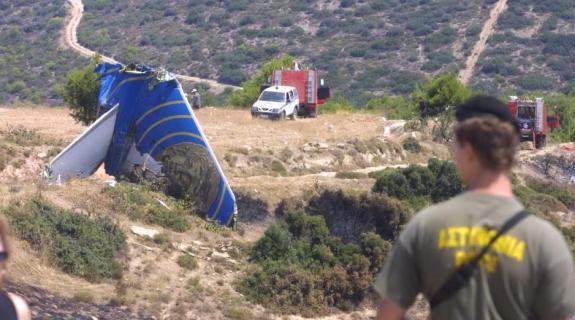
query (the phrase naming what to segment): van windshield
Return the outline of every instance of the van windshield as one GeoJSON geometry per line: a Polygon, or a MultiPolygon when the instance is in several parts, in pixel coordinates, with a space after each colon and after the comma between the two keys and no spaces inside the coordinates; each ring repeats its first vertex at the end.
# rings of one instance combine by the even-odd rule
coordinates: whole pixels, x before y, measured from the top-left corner
{"type": "Polygon", "coordinates": [[[284,102],[285,94],[280,92],[264,91],[260,97],[259,100],[263,101],[276,102],[284,102]]]}

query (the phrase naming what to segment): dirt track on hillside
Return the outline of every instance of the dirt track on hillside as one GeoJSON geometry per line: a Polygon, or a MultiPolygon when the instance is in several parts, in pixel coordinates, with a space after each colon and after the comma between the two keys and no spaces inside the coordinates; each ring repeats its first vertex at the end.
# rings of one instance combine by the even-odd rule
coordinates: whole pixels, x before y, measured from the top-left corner
{"type": "Polygon", "coordinates": [[[497,22],[501,14],[506,10],[507,6],[507,0],[499,0],[491,11],[489,19],[485,23],[481,32],[479,38],[466,62],[465,68],[459,72],[459,78],[463,83],[467,84],[470,80],[474,73],[479,58],[485,49],[488,40],[493,33],[497,22]]]}
{"type": "MultiPolygon", "coordinates": [[[[97,53],[81,45],[78,41],[77,34],[77,30],[83,16],[84,6],[81,0],[68,0],[69,5],[69,14],[66,25],[64,27],[62,36],[60,40],[61,45],[74,51],[85,57],[92,57],[97,53]]],[[[235,90],[240,88],[235,86],[220,83],[213,80],[185,75],[175,74],[173,75],[180,80],[189,81],[195,83],[201,82],[209,84],[210,90],[216,93],[222,93],[227,87],[235,90]]],[[[121,63],[111,57],[101,55],[103,61],[110,63],[121,63]]]]}

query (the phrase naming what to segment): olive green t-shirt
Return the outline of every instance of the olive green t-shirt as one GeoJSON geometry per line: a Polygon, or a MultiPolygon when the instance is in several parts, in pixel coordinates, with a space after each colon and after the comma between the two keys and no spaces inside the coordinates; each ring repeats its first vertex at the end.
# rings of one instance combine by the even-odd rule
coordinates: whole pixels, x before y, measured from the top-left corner
{"type": "MultiPolygon", "coordinates": [[[[529,216],[497,240],[481,261],[477,271],[464,288],[432,310],[432,319],[563,319],[575,315],[575,276],[573,258],[561,233],[548,222],[534,216],[529,216]]],[[[407,309],[414,301],[418,293],[423,293],[428,299],[439,289],[456,267],[469,260],[484,247],[504,223],[524,207],[514,198],[507,198],[473,192],[467,192],[446,202],[431,207],[417,214],[407,226],[400,236],[376,280],[374,287],[382,296],[407,309]]]]}

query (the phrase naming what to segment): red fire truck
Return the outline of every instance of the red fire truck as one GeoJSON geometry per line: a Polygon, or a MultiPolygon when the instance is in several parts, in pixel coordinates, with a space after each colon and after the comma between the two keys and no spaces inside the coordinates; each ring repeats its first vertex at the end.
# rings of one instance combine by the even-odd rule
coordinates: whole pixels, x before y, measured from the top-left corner
{"type": "Polygon", "coordinates": [[[261,91],[273,86],[284,86],[296,88],[299,98],[298,116],[317,117],[318,106],[323,104],[328,101],[331,96],[331,88],[327,86],[324,79],[320,78],[319,70],[299,70],[297,63],[293,70],[275,70],[269,78],[267,84],[261,86],[261,91]]]}
{"type": "Polygon", "coordinates": [[[538,149],[543,149],[545,146],[549,128],[559,128],[559,115],[556,110],[554,116],[548,116],[548,108],[542,98],[535,98],[535,100],[525,99],[521,99],[515,96],[511,96],[508,105],[511,112],[516,118],[520,127],[520,131],[521,141],[532,141],[535,148],[538,149]]]}

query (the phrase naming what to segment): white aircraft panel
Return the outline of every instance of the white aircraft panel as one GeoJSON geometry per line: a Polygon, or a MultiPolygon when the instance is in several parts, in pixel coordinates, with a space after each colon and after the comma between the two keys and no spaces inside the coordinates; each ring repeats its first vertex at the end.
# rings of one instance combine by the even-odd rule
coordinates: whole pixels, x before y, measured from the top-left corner
{"type": "Polygon", "coordinates": [[[45,172],[50,182],[55,183],[59,183],[64,182],[73,177],[87,177],[94,173],[103,161],[104,161],[111,142],[118,110],[117,104],[116,106],[103,115],[84,132],[51,161],[45,172]]]}

